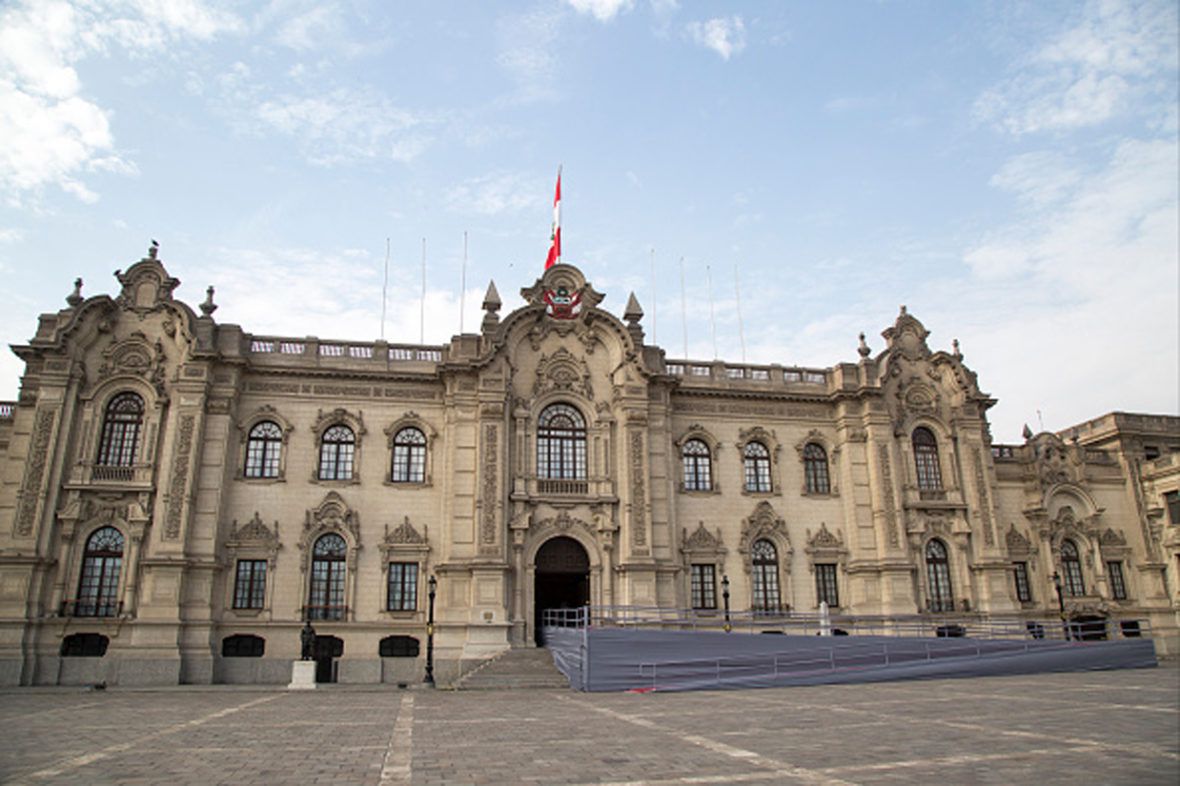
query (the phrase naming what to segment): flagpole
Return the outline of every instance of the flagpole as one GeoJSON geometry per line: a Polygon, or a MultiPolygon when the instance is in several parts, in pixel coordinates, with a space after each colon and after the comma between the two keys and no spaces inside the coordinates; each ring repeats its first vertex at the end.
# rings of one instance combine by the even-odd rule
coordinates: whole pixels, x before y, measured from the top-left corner
{"type": "Polygon", "coordinates": [[[684,353],[683,357],[687,362],[688,356],[688,345],[687,314],[684,265],[684,257],[680,257],[680,277],[682,300],[682,319],[683,337],[684,353]]]}
{"type": "Polygon", "coordinates": [[[711,275],[711,267],[706,265],[707,282],[709,302],[711,331],[712,335],[713,351],[713,356],[714,360],[718,359],[719,355],[717,347],[717,341],[713,294],[711,275]]]}
{"type": "Polygon", "coordinates": [[[651,283],[652,338],[652,345],[658,344],[656,304],[656,281],[655,262],[654,258],[655,250],[653,246],[650,253],[651,283]]]}
{"type": "Polygon", "coordinates": [[[424,344],[425,309],[426,287],[426,238],[422,237],[422,282],[420,308],[420,336],[419,345],[424,344]]]}
{"type": "Polygon", "coordinates": [[[468,249],[468,233],[464,230],[463,239],[463,255],[461,273],[459,329],[460,336],[464,331],[464,316],[465,294],[465,283],[468,249]]]}
{"type": "Polygon", "coordinates": [[[738,267],[736,263],[734,265],[735,289],[739,332],[739,336],[741,344],[741,351],[742,363],[746,364],[746,347],[744,337],[744,329],[742,315],[740,293],[740,283],[738,267]]]}
{"type": "Polygon", "coordinates": [[[390,238],[387,236],[382,295],[382,303],[380,333],[381,340],[385,341],[386,310],[387,306],[387,295],[388,273],[390,254],[390,238]]]}

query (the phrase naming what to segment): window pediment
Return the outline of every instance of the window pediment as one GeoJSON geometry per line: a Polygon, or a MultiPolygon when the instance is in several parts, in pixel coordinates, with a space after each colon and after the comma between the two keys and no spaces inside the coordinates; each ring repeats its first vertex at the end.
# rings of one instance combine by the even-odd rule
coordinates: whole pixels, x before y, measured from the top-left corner
{"type": "Polygon", "coordinates": [[[793,553],[785,520],[777,514],[770,503],[764,500],[756,505],[752,514],[743,521],[739,547],[739,553],[748,554],[752,543],[757,540],[764,538],[768,539],[775,543],[785,554],[789,555],[793,553]]]}
{"type": "Polygon", "coordinates": [[[358,513],[349,507],[341,495],[331,490],[315,508],[307,510],[300,545],[301,550],[307,550],[312,542],[321,535],[327,532],[337,532],[351,535],[351,552],[360,547],[361,540],[358,513]]]}
{"type": "Polygon", "coordinates": [[[701,520],[696,530],[689,534],[686,528],[682,530],[683,535],[681,551],[691,557],[702,556],[717,557],[725,554],[727,550],[723,544],[720,527],[716,528],[715,533],[709,531],[701,520]]]}
{"type": "Polygon", "coordinates": [[[552,392],[571,393],[590,401],[594,399],[593,389],[590,380],[591,374],[585,360],[574,356],[566,347],[561,347],[551,355],[542,355],[537,367],[532,393],[535,399],[552,392]]]}

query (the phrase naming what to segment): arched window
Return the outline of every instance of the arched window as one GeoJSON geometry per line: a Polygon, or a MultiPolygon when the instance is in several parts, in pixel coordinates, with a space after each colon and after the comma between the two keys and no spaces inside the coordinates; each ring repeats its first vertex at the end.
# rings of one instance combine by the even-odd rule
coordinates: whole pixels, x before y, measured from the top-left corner
{"type": "Polygon", "coordinates": [[[263,421],[254,425],[248,433],[244,473],[246,478],[278,478],[282,440],[282,429],[273,421],[263,421]]]}
{"type": "Polygon", "coordinates": [[[394,483],[424,483],[427,439],[424,433],[419,428],[407,427],[399,430],[394,439],[391,478],[394,483]]]}
{"type": "Polygon", "coordinates": [[[111,399],[106,408],[97,461],[99,466],[132,467],[135,461],[139,435],[142,427],[145,409],[143,400],[139,395],[132,392],[124,392],[118,394],[111,399]]]}
{"type": "Polygon", "coordinates": [[[934,491],[943,489],[942,483],[937,441],[933,433],[925,427],[920,427],[913,430],[912,441],[919,489],[925,491],[934,491]]]}
{"type": "Polygon", "coordinates": [[[702,439],[690,439],[684,443],[682,451],[684,467],[684,491],[708,491],[712,489],[711,476],[711,460],[709,448],[702,439]]]}
{"type": "Polygon", "coordinates": [[[806,492],[810,494],[830,494],[830,483],[827,454],[823,447],[816,443],[809,443],[804,446],[803,453],[806,492]]]}
{"type": "Polygon", "coordinates": [[[772,490],[770,475],[770,452],[762,442],[752,441],[746,444],[743,453],[745,490],[751,492],[768,492],[772,490]]]}
{"type": "Polygon", "coordinates": [[[99,617],[117,616],[119,609],[118,592],[125,537],[116,528],[108,526],[96,530],[87,541],[84,552],[80,582],[74,609],[75,616],[99,617]]]}
{"type": "Polygon", "coordinates": [[[751,549],[752,573],[752,608],[755,612],[768,613],[780,611],[781,599],[779,585],[777,551],[771,542],[761,538],[753,543],[751,549]]]}
{"type": "Polygon", "coordinates": [[[347,546],[344,538],[337,534],[329,533],[320,537],[313,546],[311,577],[307,610],[307,618],[314,620],[342,620],[345,615],[345,583],[347,546]]]}
{"type": "Polygon", "coordinates": [[[1072,596],[1085,596],[1085,588],[1078,548],[1073,540],[1065,539],[1061,545],[1061,562],[1063,578],[1063,588],[1066,594],[1072,596]]]}
{"type": "Polygon", "coordinates": [[[929,600],[929,610],[936,612],[948,612],[954,610],[954,602],[951,581],[947,548],[941,540],[931,539],[926,546],[926,560],[929,600]]]}
{"type": "Polygon", "coordinates": [[[560,403],[551,405],[543,410],[538,420],[537,451],[537,473],[539,478],[547,479],[586,480],[586,433],[585,422],[580,412],[572,406],[560,403]]]}
{"type": "Polygon", "coordinates": [[[356,442],[354,432],[347,426],[338,424],[330,427],[324,432],[321,442],[318,478],[322,480],[351,480],[356,442]]]}

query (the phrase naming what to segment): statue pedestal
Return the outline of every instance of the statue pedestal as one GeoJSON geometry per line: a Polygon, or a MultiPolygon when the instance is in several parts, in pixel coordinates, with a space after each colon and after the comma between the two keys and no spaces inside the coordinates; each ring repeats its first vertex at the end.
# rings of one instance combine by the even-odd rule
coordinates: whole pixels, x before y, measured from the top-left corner
{"type": "Polygon", "coordinates": [[[290,690],[312,690],[316,688],[316,662],[309,660],[294,660],[292,667],[292,678],[288,688],[290,690]]]}

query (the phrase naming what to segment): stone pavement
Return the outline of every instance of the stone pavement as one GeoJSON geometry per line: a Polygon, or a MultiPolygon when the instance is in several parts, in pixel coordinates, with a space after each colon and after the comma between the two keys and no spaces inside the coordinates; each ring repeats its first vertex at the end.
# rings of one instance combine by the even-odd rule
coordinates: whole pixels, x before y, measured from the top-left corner
{"type": "Polygon", "coordinates": [[[565,690],[463,692],[333,687],[305,693],[222,687],[145,690],[12,689],[0,692],[0,726],[6,738],[0,750],[0,783],[339,784],[649,783],[654,784],[1034,783],[1175,784],[1180,782],[1180,668],[1172,661],[1157,669],[741,691],[662,694],[583,694],[565,690]]]}

